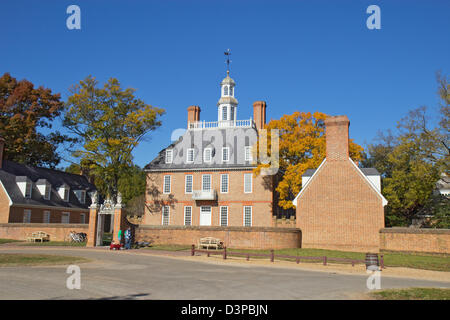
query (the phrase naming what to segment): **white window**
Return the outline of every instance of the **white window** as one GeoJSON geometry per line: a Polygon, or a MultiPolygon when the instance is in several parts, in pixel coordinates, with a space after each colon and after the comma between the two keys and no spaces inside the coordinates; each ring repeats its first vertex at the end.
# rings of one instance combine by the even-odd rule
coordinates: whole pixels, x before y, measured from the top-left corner
{"type": "Polygon", "coordinates": [[[220,187],[221,193],[228,193],[229,177],[229,175],[227,174],[221,174],[221,189],[220,187]]]}
{"type": "Polygon", "coordinates": [[[188,226],[192,225],[192,206],[185,206],[184,209],[184,224],[188,226]]]}
{"type": "Polygon", "coordinates": [[[164,176],[164,180],[163,191],[164,194],[170,194],[171,190],[171,177],[169,174],[168,176],[164,176]]]}
{"type": "Polygon", "coordinates": [[[223,226],[228,226],[228,206],[224,206],[220,207],[220,225],[223,226]]]}
{"type": "Polygon", "coordinates": [[[194,162],[194,149],[192,148],[188,148],[187,151],[187,160],[186,158],[187,163],[191,163],[194,162]]]}
{"type": "Polygon", "coordinates": [[[51,190],[51,185],[47,184],[45,186],[45,190],[44,199],[46,200],[50,200],[51,190]]]}
{"type": "Polygon", "coordinates": [[[206,148],[204,151],[204,162],[211,162],[212,156],[212,148],[206,148]]]}
{"type": "Polygon", "coordinates": [[[169,225],[170,219],[170,207],[168,206],[163,206],[162,211],[162,225],[169,225]]]}
{"type": "Polygon", "coordinates": [[[85,203],[86,195],[86,191],[84,190],[75,190],[75,195],[76,195],[79,202],[83,204],[85,203]]]}
{"type": "Polygon", "coordinates": [[[224,96],[228,96],[228,86],[224,86],[224,96]]]}
{"type": "Polygon", "coordinates": [[[252,147],[250,146],[246,146],[245,149],[245,161],[252,161],[252,147]]]}
{"type": "Polygon", "coordinates": [[[27,209],[25,209],[24,212],[23,219],[23,223],[30,223],[31,221],[31,210],[27,209]]]}
{"type": "Polygon", "coordinates": [[[44,211],[43,214],[43,223],[50,223],[50,211],[44,211]]]}
{"type": "Polygon", "coordinates": [[[243,222],[244,226],[248,226],[246,227],[252,226],[252,206],[244,206],[243,218],[243,222]]]}
{"type": "Polygon", "coordinates": [[[209,174],[204,174],[206,175],[202,175],[202,190],[205,191],[210,191],[211,189],[211,175],[209,174]]]}
{"type": "Polygon", "coordinates": [[[227,106],[223,106],[222,109],[222,120],[225,120],[223,121],[227,120],[227,106]]]}
{"type": "Polygon", "coordinates": [[[25,194],[25,198],[31,198],[32,194],[32,183],[31,181],[27,181],[26,184],[25,194]]]}
{"type": "Polygon", "coordinates": [[[65,224],[69,224],[70,222],[70,213],[68,212],[63,212],[61,218],[61,223],[65,224]]]}
{"type": "Polygon", "coordinates": [[[171,149],[167,150],[166,149],[165,162],[167,164],[171,164],[173,159],[173,150],[171,149]]]}
{"type": "Polygon", "coordinates": [[[81,224],[85,224],[86,223],[85,220],[85,215],[86,214],[82,213],[80,215],[80,222],[81,224]]]}
{"type": "Polygon", "coordinates": [[[235,120],[234,117],[235,119],[234,115],[235,111],[235,107],[233,106],[231,106],[230,111],[230,120],[233,120],[231,121],[235,120]]]}
{"type": "Polygon", "coordinates": [[[252,193],[252,173],[245,173],[244,176],[244,193],[252,193]]]}
{"type": "Polygon", "coordinates": [[[68,202],[69,200],[69,191],[70,189],[68,185],[65,184],[58,188],[58,193],[61,199],[63,199],[63,201],[68,202]]]}
{"type": "Polygon", "coordinates": [[[233,96],[233,88],[234,87],[230,86],[229,91],[229,95],[232,96],[233,96]]]}
{"type": "Polygon", "coordinates": [[[222,150],[222,161],[225,162],[229,161],[230,156],[229,152],[230,148],[228,147],[223,147],[222,150]]]}
{"type": "Polygon", "coordinates": [[[185,193],[192,193],[193,191],[193,175],[186,175],[185,178],[185,193]]]}
{"type": "Polygon", "coordinates": [[[69,200],[69,188],[67,187],[65,188],[64,189],[64,193],[63,200],[66,202],[70,201],[69,200]]]}

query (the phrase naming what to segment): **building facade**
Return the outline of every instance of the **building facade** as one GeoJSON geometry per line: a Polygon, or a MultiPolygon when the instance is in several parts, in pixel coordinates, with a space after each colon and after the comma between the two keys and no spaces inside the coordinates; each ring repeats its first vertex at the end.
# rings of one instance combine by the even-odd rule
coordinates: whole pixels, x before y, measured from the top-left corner
{"type": "Polygon", "coordinates": [[[272,177],[254,176],[252,171],[256,166],[256,154],[254,150],[259,133],[266,123],[266,103],[262,101],[253,102],[253,118],[245,120],[237,120],[237,110],[238,102],[235,96],[235,83],[228,73],[221,83],[221,96],[217,104],[218,117],[217,121],[207,122],[200,120],[200,106],[188,106],[187,130],[177,141],[161,151],[155,159],[145,167],[147,174],[146,209],[142,225],[179,226],[212,226],[271,227],[274,204],[274,197],[272,185],[272,177]]]}
{"type": "Polygon", "coordinates": [[[388,203],[381,193],[379,173],[373,168],[360,169],[349,156],[349,136],[348,131],[350,122],[346,116],[329,117],[325,120],[326,130],[326,157],[317,170],[308,170],[302,178],[302,189],[293,202],[296,207],[296,213],[297,227],[302,230],[302,247],[359,251],[378,251],[380,247],[379,236],[380,231],[384,226],[384,206],[388,203]]]}
{"type": "Polygon", "coordinates": [[[88,181],[86,177],[57,170],[28,166],[3,159],[4,140],[0,137],[0,184],[0,224],[24,223],[29,224],[37,223],[46,224],[89,224],[89,205],[91,204],[90,193],[95,191],[95,186],[88,181]]]}

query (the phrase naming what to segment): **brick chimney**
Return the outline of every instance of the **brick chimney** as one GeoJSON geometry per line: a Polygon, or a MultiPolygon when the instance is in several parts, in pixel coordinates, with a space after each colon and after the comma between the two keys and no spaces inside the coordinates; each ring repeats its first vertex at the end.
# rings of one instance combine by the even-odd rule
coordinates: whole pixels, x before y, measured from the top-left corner
{"type": "Polygon", "coordinates": [[[4,147],[5,141],[1,136],[0,139],[0,169],[2,169],[3,161],[4,147]]]}
{"type": "Polygon", "coordinates": [[[200,112],[201,110],[199,106],[190,106],[187,108],[188,112],[188,123],[191,122],[196,122],[200,121],[200,112]]]}
{"type": "Polygon", "coordinates": [[[264,101],[255,101],[253,104],[253,119],[255,123],[258,130],[263,129],[265,124],[266,124],[266,102],[264,101]]]}
{"type": "Polygon", "coordinates": [[[326,157],[327,161],[339,161],[348,160],[349,156],[349,127],[350,123],[348,118],[344,115],[345,116],[335,116],[329,117],[325,119],[326,133],[326,157]]]}

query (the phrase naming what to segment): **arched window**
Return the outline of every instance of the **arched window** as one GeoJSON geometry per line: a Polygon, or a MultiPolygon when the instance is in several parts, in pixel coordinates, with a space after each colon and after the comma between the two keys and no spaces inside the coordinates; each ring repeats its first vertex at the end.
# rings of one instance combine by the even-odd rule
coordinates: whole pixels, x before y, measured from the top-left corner
{"type": "Polygon", "coordinates": [[[230,111],[230,120],[232,120],[232,121],[236,119],[234,119],[235,107],[233,106],[231,106],[230,111]]]}
{"type": "Polygon", "coordinates": [[[224,86],[224,96],[228,96],[228,86],[224,86]]]}
{"type": "Polygon", "coordinates": [[[230,87],[230,96],[233,96],[233,87],[230,87]]]}

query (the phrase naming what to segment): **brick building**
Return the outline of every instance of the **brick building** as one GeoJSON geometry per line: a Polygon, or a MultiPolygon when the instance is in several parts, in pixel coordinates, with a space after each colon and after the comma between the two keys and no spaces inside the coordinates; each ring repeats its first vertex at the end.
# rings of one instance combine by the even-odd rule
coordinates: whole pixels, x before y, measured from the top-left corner
{"type": "Polygon", "coordinates": [[[4,140],[0,137],[0,224],[20,223],[63,224],[89,224],[89,206],[91,202],[89,193],[95,190],[95,186],[88,181],[86,177],[57,170],[28,166],[3,159],[4,140]]]}
{"type": "Polygon", "coordinates": [[[262,101],[253,102],[253,118],[245,120],[237,120],[237,101],[234,94],[235,83],[228,73],[221,83],[221,96],[217,104],[218,112],[218,121],[208,122],[200,120],[200,106],[188,106],[187,130],[177,141],[161,151],[155,159],[145,167],[147,174],[146,213],[142,222],[143,225],[189,226],[218,226],[271,227],[274,207],[274,196],[272,185],[272,177],[266,178],[262,176],[254,177],[252,171],[256,166],[253,156],[252,147],[257,141],[258,133],[266,123],[266,103],[262,101]]]}
{"type": "Polygon", "coordinates": [[[384,228],[384,206],[388,203],[381,193],[380,176],[374,168],[360,169],[349,157],[349,119],[345,116],[330,117],[325,120],[326,130],[326,157],[320,166],[315,170],[308,170],[302,177],[302,189],[293,202],[296,207],[296,213],[297,227],[302,230],[302,247],[308,247],[363,251],[372,250],[379,251],[379,235],[380,229],[384,228]]]}

